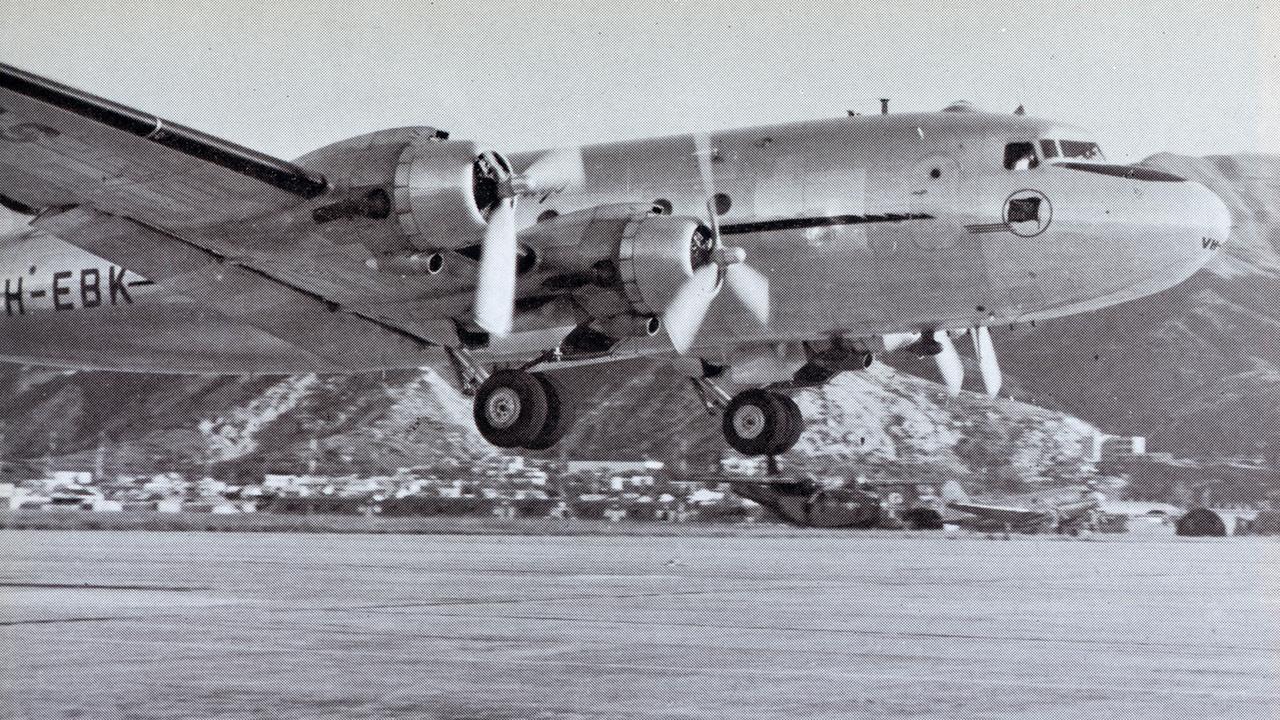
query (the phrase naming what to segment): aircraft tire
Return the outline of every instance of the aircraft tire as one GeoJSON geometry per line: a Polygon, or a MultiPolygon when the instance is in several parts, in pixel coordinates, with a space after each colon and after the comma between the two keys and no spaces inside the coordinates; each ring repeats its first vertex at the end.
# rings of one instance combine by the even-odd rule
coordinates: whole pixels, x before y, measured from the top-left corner
{"type": "Polygon", "coordinates": [[[500,370],[493,373],[478,389],[474,400],[473,413],[477,428],[486,440],[497,447],[506,448],[522,447],[536,439],[546,425],[548,414],[548,396],[544,385],[532,374],[516,370],[500,370]]]}
{"type": "Polygon", "coordinates": [[[806,425],[803,413],[793,398],[789,396],[775,393],[786,414],[786,431],[780,434],[775,447],[771,449],[770,454],[777,455],[788,451],[794,447],[805,430],[806,425]]]}
{"type": "Polygon", "coordinates": [[[546,450],[558,443],[571,430],[575,416],[574,407],[559,382],[544,374],[533,375],[542,385],[547,397],[547,417],[541,430],[535,438],[522,447],[531,450],[546,450]]]}
{"type": "Polygon", "coordinates": [[[750,456],[773,454],[779,452],[790,428],[788,412],[779,395],[762,389],[751,389],[739,393],[732,398],[725,410],[722,420],[722,429],[728,444],[740,453],[750,456]]]}

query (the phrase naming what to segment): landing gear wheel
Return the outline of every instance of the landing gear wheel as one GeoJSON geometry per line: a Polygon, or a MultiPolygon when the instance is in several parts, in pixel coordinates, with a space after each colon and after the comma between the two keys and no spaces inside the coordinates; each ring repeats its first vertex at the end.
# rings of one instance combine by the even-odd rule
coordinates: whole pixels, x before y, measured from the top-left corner
{"type": "Polygon", "coordinates": [[[805,429],[805,420],[799,406],[791,396],[775,394],[786,413],[786,432],[779,437],[778,445],[770,454],[781,454],[787,452],[795,446],[805,429]]]}
{"type": "Polygon", "coordinates": [[[573,407],[562,387],[558,382],[543,374],[533,375],[542,385],[547,398],[547,417],[541,430],[534,439],[523,445],[527,450],[546,450],[558,443],[571,429],[575,415],[573,407]]]}
{"type": "Polygon", "coordinates": [[[793,432],[792,425],[798,425],[802,431],[802,423],[792,423],[792,412],[786,407],[791,399],[764,390],[754,389],[741,392],[730,401],[724,413],[722,427],[726,440],[731,447],[745,455],[771,455],[783,452],[791,446],[786,444],[793,432]]]}
{"type": "Polygon", "coordinates": [[[545,427],[548,415],[548,395],[544,385],[532,374],[516,370],[501,370],[493,373],[478,389],[474,401],[473,413],[477,427],[484,438],[493,445],[503,448],[521,447],[533,441],[545,427]]]}

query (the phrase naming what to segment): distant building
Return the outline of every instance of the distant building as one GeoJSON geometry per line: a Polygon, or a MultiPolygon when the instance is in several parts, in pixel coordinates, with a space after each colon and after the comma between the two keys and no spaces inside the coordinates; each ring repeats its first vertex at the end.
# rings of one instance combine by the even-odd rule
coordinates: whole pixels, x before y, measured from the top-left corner
{"type": "Polygon", "coordinates": [[[621,491],[627,487],[642,487],[653,486],[655,483],[655,478],[651,475],[615,475],[609,479],[610,488],[615,491],[621,491]]]}
{"type": "Polygon", "coordinates": [[[94,480],[92,472],[82,471],[54,471],[49,474],[48,480],[50,485],[63,486],[88,485],[93,483],[94,480]]]}
{"type": "Polygon", "coordinates": [[[1088,462],[1096,463],[1116,461],[1127,457],[1146,454],[1147,450],[1146,438],[1142,436],[1115,436],[1098,433],[1093,436],[1088,454],[1084,459],[1088,462]]]}
{"type": "Polygon", "coordinates": [[[176,513],[183,511],[184,501],[182,498],[165,498],[154,501],[154,508],[157,512],[176,513]]]}
{"type": "Polygon", "coordinates": [[[572,474],[617,475],[632,473],[633,474],[649,474],[662,470],[664,466],[663,462],[649,460],[637,461],[606,460],[600,461],[591,461],[575,460],[567,462],[567,471],[572,474]]]}

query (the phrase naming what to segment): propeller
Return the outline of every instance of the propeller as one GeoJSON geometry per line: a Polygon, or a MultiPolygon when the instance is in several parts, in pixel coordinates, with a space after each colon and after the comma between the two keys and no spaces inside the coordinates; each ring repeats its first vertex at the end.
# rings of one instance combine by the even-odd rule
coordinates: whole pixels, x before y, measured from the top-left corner
{"type": "MultiPolygon", "coordinates": [[[[972,337],[975,355],[978,361],[980,373],[988,395],[996,398],[1002,386],[1002,375],[992,341],[989,329],[983,325],[970,330],[957,333],[969,332],[972,337]]],[[[951,396],[957,396],[963,385],[964,373],[963,363],[948,331],[937,331],[932,336],[942,348],[934,357],[945,384],[951,396]]]]}
{"type": "Polygon", "coordinates": [[[972,332],[975,354],[978,360],[980,372],[986,389],[989,396],[994,397],[998,395],[1002,385],[1002,375],[989,330],[986,326],[978,326],[972,332]]]}
{"type": "MultiPolygon", "coordinates": [[[[519,251],[515,222],[515,215],[518,199],[522,196],[548,196],[583,184],[585,176],[583,158],[579,148],[548,151],[521,174],[506,173],[498,178],[500,199],[490,213],[482,242],[474,306],[475,323],[491,334],[502,338],[511,332],[517,277],[517,258],[519,251]]],[[[501,174],[506,164],[490,160],[490,166],[501,174]]]]}
{"type": "Polygon", "coordinates": [[[695,135],[695,153],[706,199],[706,209],[711,236],[709,260],[694,270],[693,274],[678,290],[663,312],[663,323],[675,349],[682,355],[691,347],[712,303],[725,283],[762,325],[768,325],[770,314],[769,279],[745,263],[746,253],[743,248],[723,246],[719,225],[712,162],[714,152],[706,135],[695,135]]]}
{"type": "Polygon", "coordinates": [[[482,245],[482,254],[477,279],[474,313],[477,324],[493,335],[503,337],[510,333],[514,309],[518,246],[515,229],[515,214],[516,198],[512,196],[501,199],[489,217],[482,245]]]}
{"type": "Polygon", "coordinates": [[[540,195],[544,200],[547,196],[573,188],[581,188],[585,179],[585,171],[581,148],[567,148],[547,152],[522,173],[512,178],[512,185],[517,195],[540,195]]]}
{"type": "Polygon", "coordinates": [[[936,331],[933,335],[934,340],[941,346],[941,351],[933,356],[950,395],[957,396],[962,388],[964,375],[963,364],[948,331],[936,331]]]}

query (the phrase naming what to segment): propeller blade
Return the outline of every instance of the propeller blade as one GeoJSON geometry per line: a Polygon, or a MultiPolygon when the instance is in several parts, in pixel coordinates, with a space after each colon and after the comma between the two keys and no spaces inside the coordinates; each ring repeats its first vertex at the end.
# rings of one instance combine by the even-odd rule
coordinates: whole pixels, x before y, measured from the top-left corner
{"type": "Polygon", "coordinates": [[[698,269],[680,288],[666,309],[662,320],[674,347],[680,354],[684,354],[691,346],[712,302],[715,298],[718,290],[718,278],[719,268],[712,263],[698,269]]]}
{"type": "Polygon", "coordinates": [[[989,330],[986,326],[979,326],[971,333],[973,338],[975,353],[979,363],[980,372],[985,386],[989,395],[994,398],[999,394],[1002,384],[1002,375],[989,330]]]}
{"type": "Polygon", "coordinates": [[[716,189],[713,174],[713,161],[714,151],[711,146],[709,136],[704,134],[695,134],[694,138],[695,144],[695,154],[706,200],[706,206],[708,218],[715,241],[719,244],[720,236],[718,220],[715,204],[716,189]]]}
{"type": "Polygon", "coordinates": [[[738,298],[752,313],[761,324],[768,327],[770,318],[770,286],[769,279],[753,268],[744,264],[733,264],[726,269],[726,282],[738,298]]]}
{"type": "Polygon", "coordinates": [[[504,199],[492,213],[483,239],[481,260],[479,267],[474,305],[475,318],[478,325],[493,335],[500,337],[506,336],[511,330],[515,293],[517,257],[517,239],[515,229],[515,199],[504,199]]]}
{"type": "Polygon", "coordinates": [[[710,143],[710,137],[705,134],[694,134],[695,153],[705,195],[711,197],[715,192],[715,185],[713,175],[713,161],[714,151],[710,143]]]}
{"type": "Polygon", "coordinates": [[[528,194],[538,194],[559,192],[571,188],[579,188],[585,183],[585,169],[581,148],[569,148],[549,151],[537,160],[519,176],[519,181],[523,186],[522,191],[528,194]]]}
{"type": "Polygon", "coordinates": [[[954,397],[958,395],[963,385],[964,371],[962,361],[947,331],[936,331],[933,336],[943,349],[934,357],[949,393],[954,397]]]}

